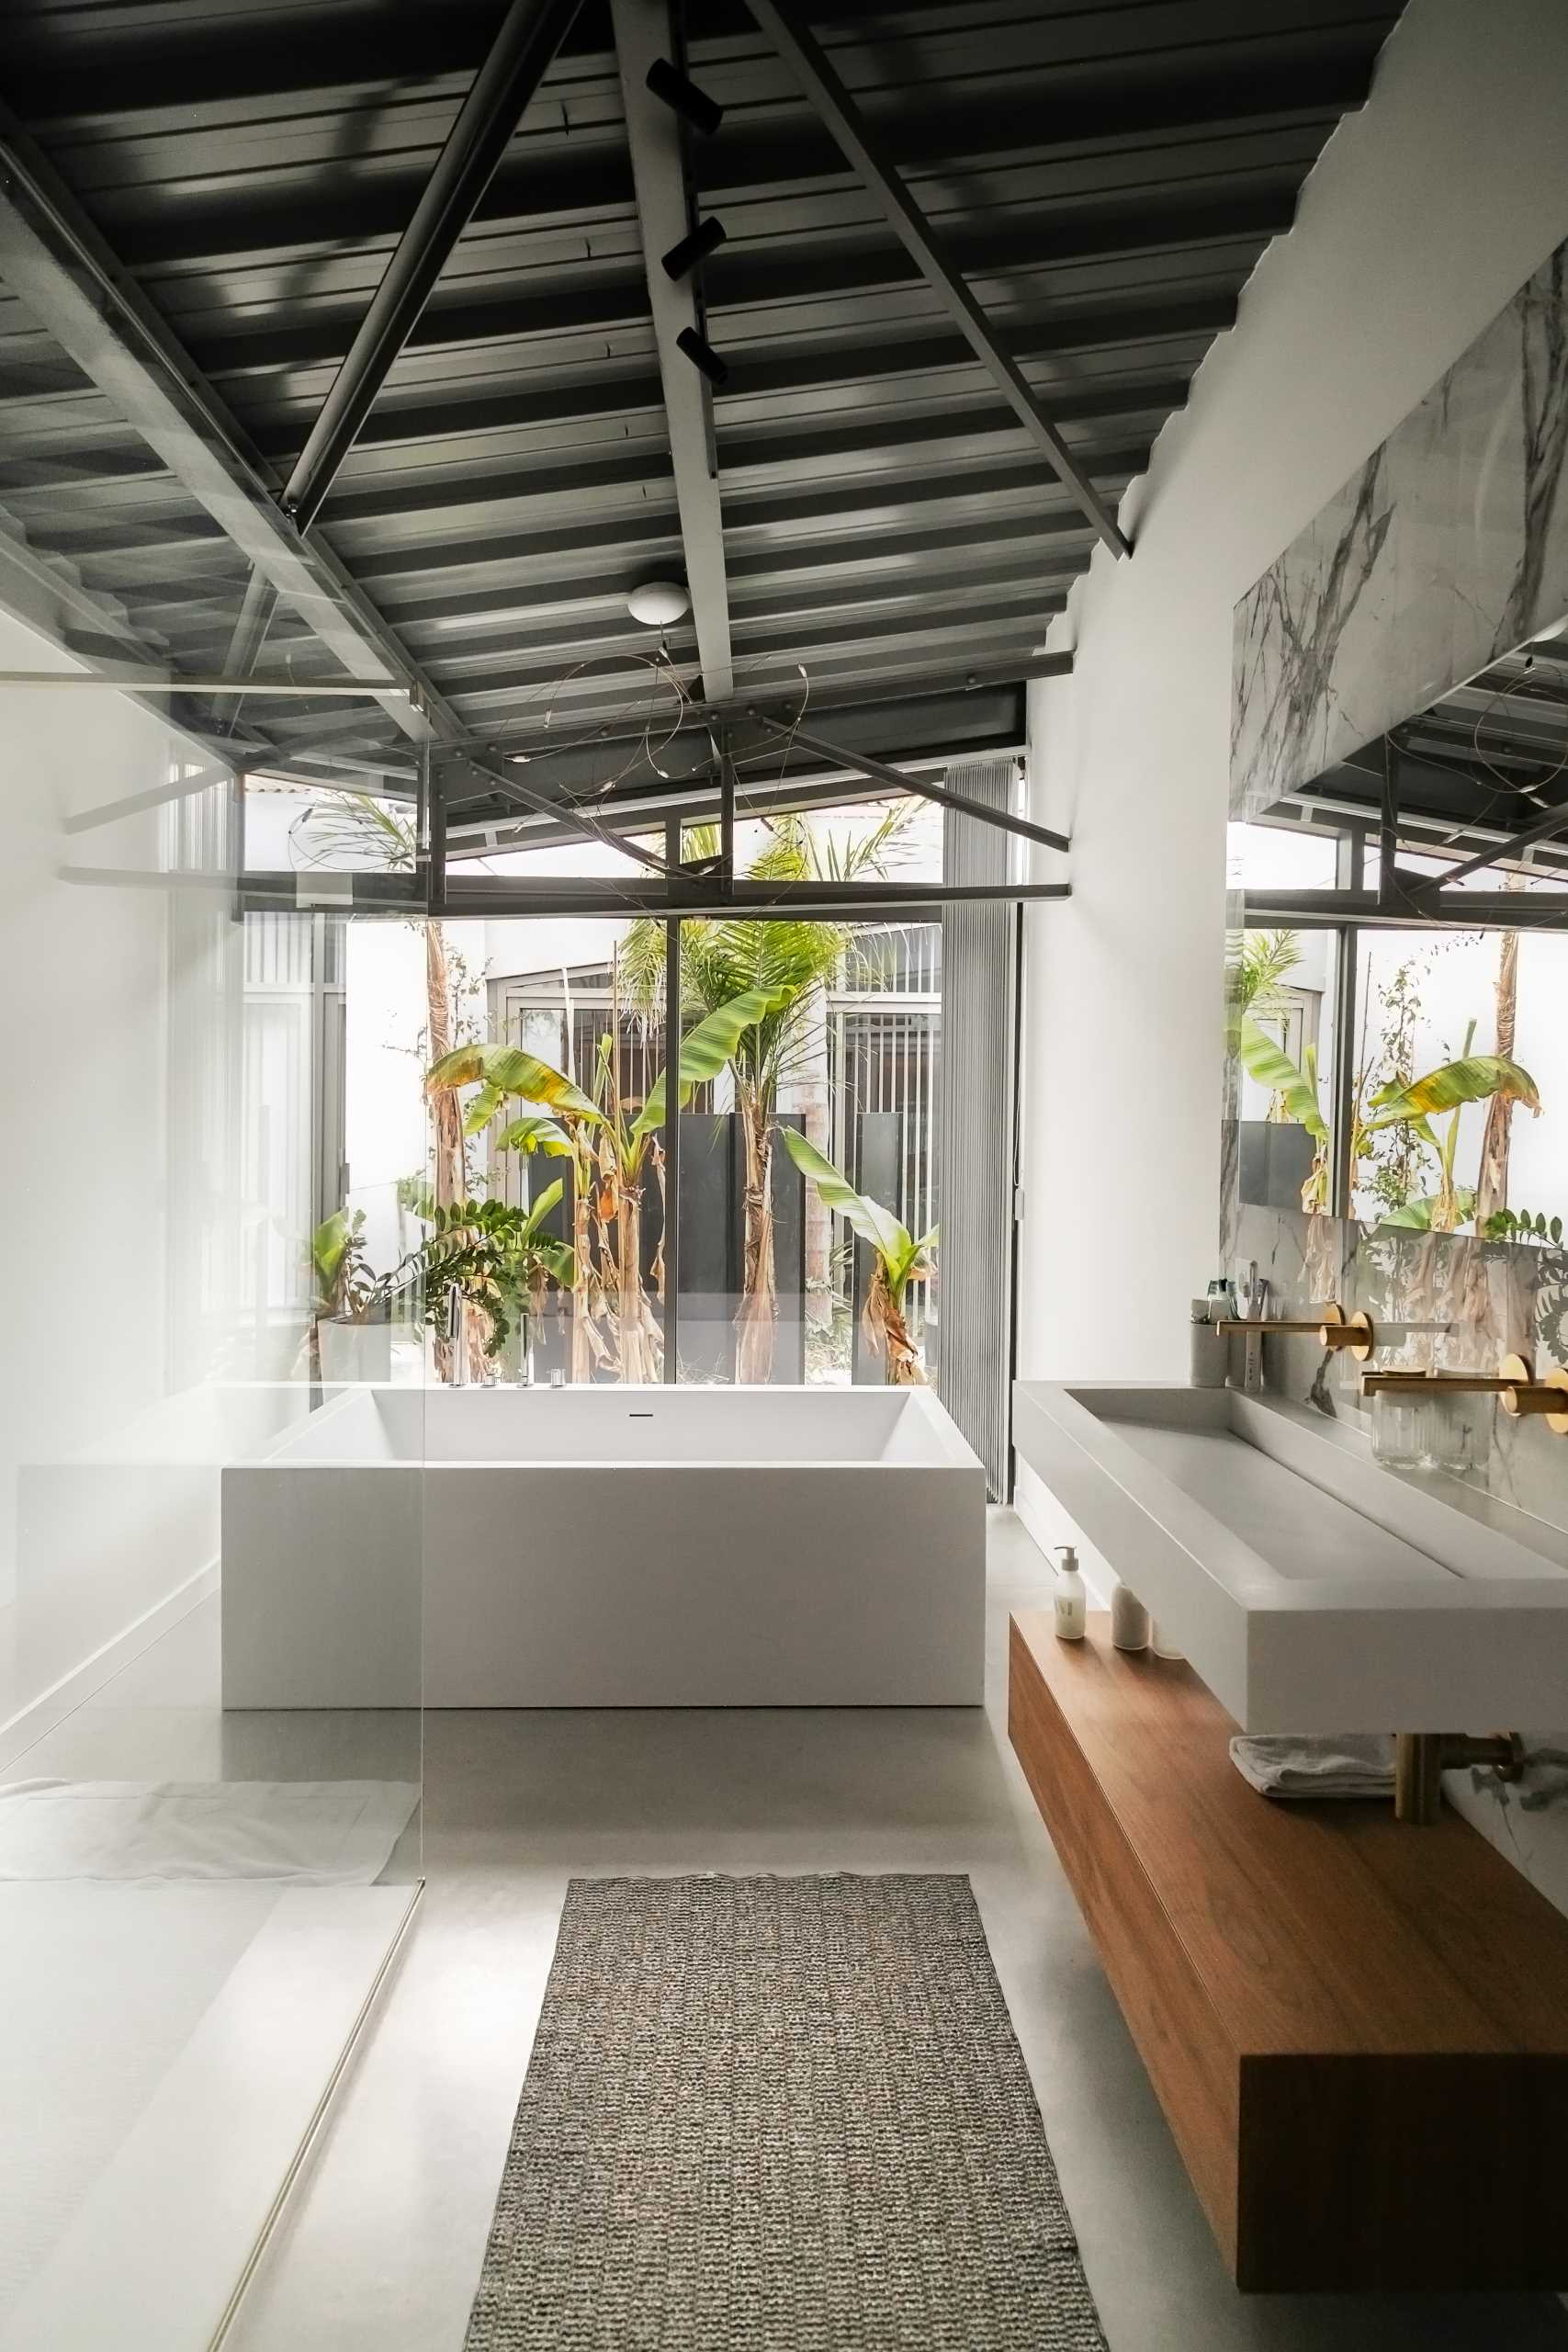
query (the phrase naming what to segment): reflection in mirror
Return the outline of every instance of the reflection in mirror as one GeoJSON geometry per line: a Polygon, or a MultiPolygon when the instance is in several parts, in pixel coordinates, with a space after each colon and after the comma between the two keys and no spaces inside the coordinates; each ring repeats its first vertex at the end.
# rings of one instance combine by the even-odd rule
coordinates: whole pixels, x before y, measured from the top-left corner
{"type": "Polygon", "coordinates": [[[1540,636],[1367,745],[1337,760],[1229,832],[1229,886],[1240,896],[1227,972],[1240,1200],[1254,1206],[1333,1213],[1370,1225],[1550,1245],[1568,1227],[1568,1048],[1560,1017],[1568,958],[1568,636],[1540,636]]]}

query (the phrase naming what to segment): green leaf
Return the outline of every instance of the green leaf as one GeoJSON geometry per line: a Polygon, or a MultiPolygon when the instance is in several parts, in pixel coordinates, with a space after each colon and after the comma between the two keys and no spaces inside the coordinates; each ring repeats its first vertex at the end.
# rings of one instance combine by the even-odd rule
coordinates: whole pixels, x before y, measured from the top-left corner
{"type": "MultiPolygon", "coordinates": [[[[717,1076],[733,1057],[746,1031],[787,1002],[787,990],[753,988],[739,994],[708,1014],[682,1038],[679,1056],[680,1100],[684,1106],[694,1086],[717,1076]]],[[[666,1070],[656,1079],[630,1132],[634,1141],[666,1124],[666,1070]]]]}
{"type": "Polygon", "coordinates": [[[1382,1087],[1369,1107],[1376,1107],[1382,1115],[1364,1122],[1368,1132],[1378,1132],[1395,1124],[1410,1123],[1495,1096],[1511,1097],[1537,1113],[1541,1106],[1534,1080],[1523,1068],[1505,1056],[1467,1056],[1435,1069],[1404,1088],[1382,1087]]]}
{"type": "Polygon", "coordinates": [[[522,1225],[521,1235],[524,1239],[531,1239],[562,1198],[564,1188],[564,1180],[558,1178],[541,1193],[531,1204],[522,1225]]]}
{"type": "Polygon", "coordinates": [[[919,1248],[902,1223],[885,1206],[852,1188],[839,1170],[801,1134],[787,1126],[781,1129],[783,1140],[794,1163],[815,1186],[825,1204],[844,1216],[853,1230],[871,1245],[884,1263],[890,1283],[897,1285],[906,1280],[919,1248]]]}
{"type": "Polygon", "coordinates": [[[1256,1080],[1282,1100],[1292,1120],[1303,1126],[1319,1142],[1327,1143],[1330,1133],[1319,1108],[1314,1086],[1283,1051],[1278,1043],[1249,1015],[1244,1015],[1240,1023],[1239,1054],[1244,1066],[1256,1080]]]}
{"type": "Polygon", "coordinates": [[[570,1156],[572,1149],[571,1139],[558,1120],[544,1113],[528,1113],[508,1124],[496,1136],[497,1146],[502,1148],[557,1157],[570,1156]]]}
{"type": "Polygon", "coordinates": [[[340,1208],[315,1228],[310,1240],[311,1258],[322,1292],[331,1296],[350,1239],[350,1224],[347,1212],[340,1208]]]}
{"type": "Polygon", "coordinates": [[[466,1136],[472,1136],[483,1131],[504,1099],[502,1089],[491,1082],[486,1082],[470,1102],[464,1119],[463,1132],[466,1136]]]}
{"type": "MultiPolygon", "coordinates": [[[[1383,1213],[1378,1220],[1382,1225],[1405,1230],[1430,1231],[1439,1195],[1432,1195],[1405,1204],[1404,1207],[1383,1213]]],[[[1455,1196],[1460,1223],[1473,1216],[1477,1194],[1472,1187],[1455,1187],[1455,1196]]]]}
{"type": "Polygon", "coordinates": [[[475,1043],[457,1048],[441,1057],[427,1074],[426,1091],[451,1091],[474,1082],[496,1091],[497,1096],[512,1096],[555,1110],[563,1116],[604,1124],[602,1113],[559,1069],[518,1048],[475,1043]]]}
{"type": "Polygon", "coordinates": [[[1290,974],[1303,960],[1299,934],[1291,929],[1272,932],[1249,932],[1242,934],[1235,960],[1229,968],[1228,979],[1234,1010],[1244,1014],[1251,1005],[1274,1003],[1290,974]]]}
{"type": "Polygon", "coordinates": [[[575,1252],[569,1245],[550,1241],[538,1244],[538,1255],[558,1285],[565,1290],[574,1288],[577,1280],[578,1265],[575,1252]]]}

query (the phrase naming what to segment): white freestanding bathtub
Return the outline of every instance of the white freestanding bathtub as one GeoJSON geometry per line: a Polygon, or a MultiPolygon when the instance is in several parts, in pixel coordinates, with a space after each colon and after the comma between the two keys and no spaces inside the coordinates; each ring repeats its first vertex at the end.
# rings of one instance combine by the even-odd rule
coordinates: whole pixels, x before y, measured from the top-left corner
{"type": "Polygon", "coordinates": [[[982,1700],[986,1493],[983,1467],[935,1398],[925,1390],[601,1386],[571,1389],[355,1389],[341,1393],[262,1459],[225,1469],[222,1492],[222,1647],[225,1707],[507,1707],[978,1703],[982,1700]]]}

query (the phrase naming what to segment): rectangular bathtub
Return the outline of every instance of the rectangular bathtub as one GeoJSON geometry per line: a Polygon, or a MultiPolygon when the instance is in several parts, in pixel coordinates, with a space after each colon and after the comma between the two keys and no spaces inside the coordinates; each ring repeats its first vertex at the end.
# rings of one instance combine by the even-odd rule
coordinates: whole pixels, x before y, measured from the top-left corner
{"type": "Polygon", "coordinates": [[[228,1708],[618,1706],[979,1703],[983,1690],[985,1471],[937,1400],[926,1390],[603,1387],[570,1389],[357,1389],[341,1394],[261,1459],[225,1470],[222,1497],[222,1691],[228,1708]]]}

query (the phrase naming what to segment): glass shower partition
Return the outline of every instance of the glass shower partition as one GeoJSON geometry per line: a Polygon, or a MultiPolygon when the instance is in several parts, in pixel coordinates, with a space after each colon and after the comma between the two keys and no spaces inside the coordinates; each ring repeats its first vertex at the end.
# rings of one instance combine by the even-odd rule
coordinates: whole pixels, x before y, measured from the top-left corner
{"type": "Polygon", "coordinates": [[[381,940],[357,941],[349,870],[299,854],[306,793],[238,764],[145,702],[95,689],[47,638],[0,613],[0,728],[12,752],[0,876],[0,960],[30,1033],[0,1080],[13,1158],[11,1310],[1,1336],[0,1590],[0,2335],[39,2347],[109,2339],[129,2301],[166,2352],[205,2352],[226,2316],[416,1904],[422,1871],[422,1494],[428,1348],[421,1239],[429,1174],[423,1091],[425,938],[417,906],[362,920],[381,940]],[[58,690],[5,682],[56,665],[58,690]],[[381,988],[387,967],[408,975],[402,996],[381,988]]]}

